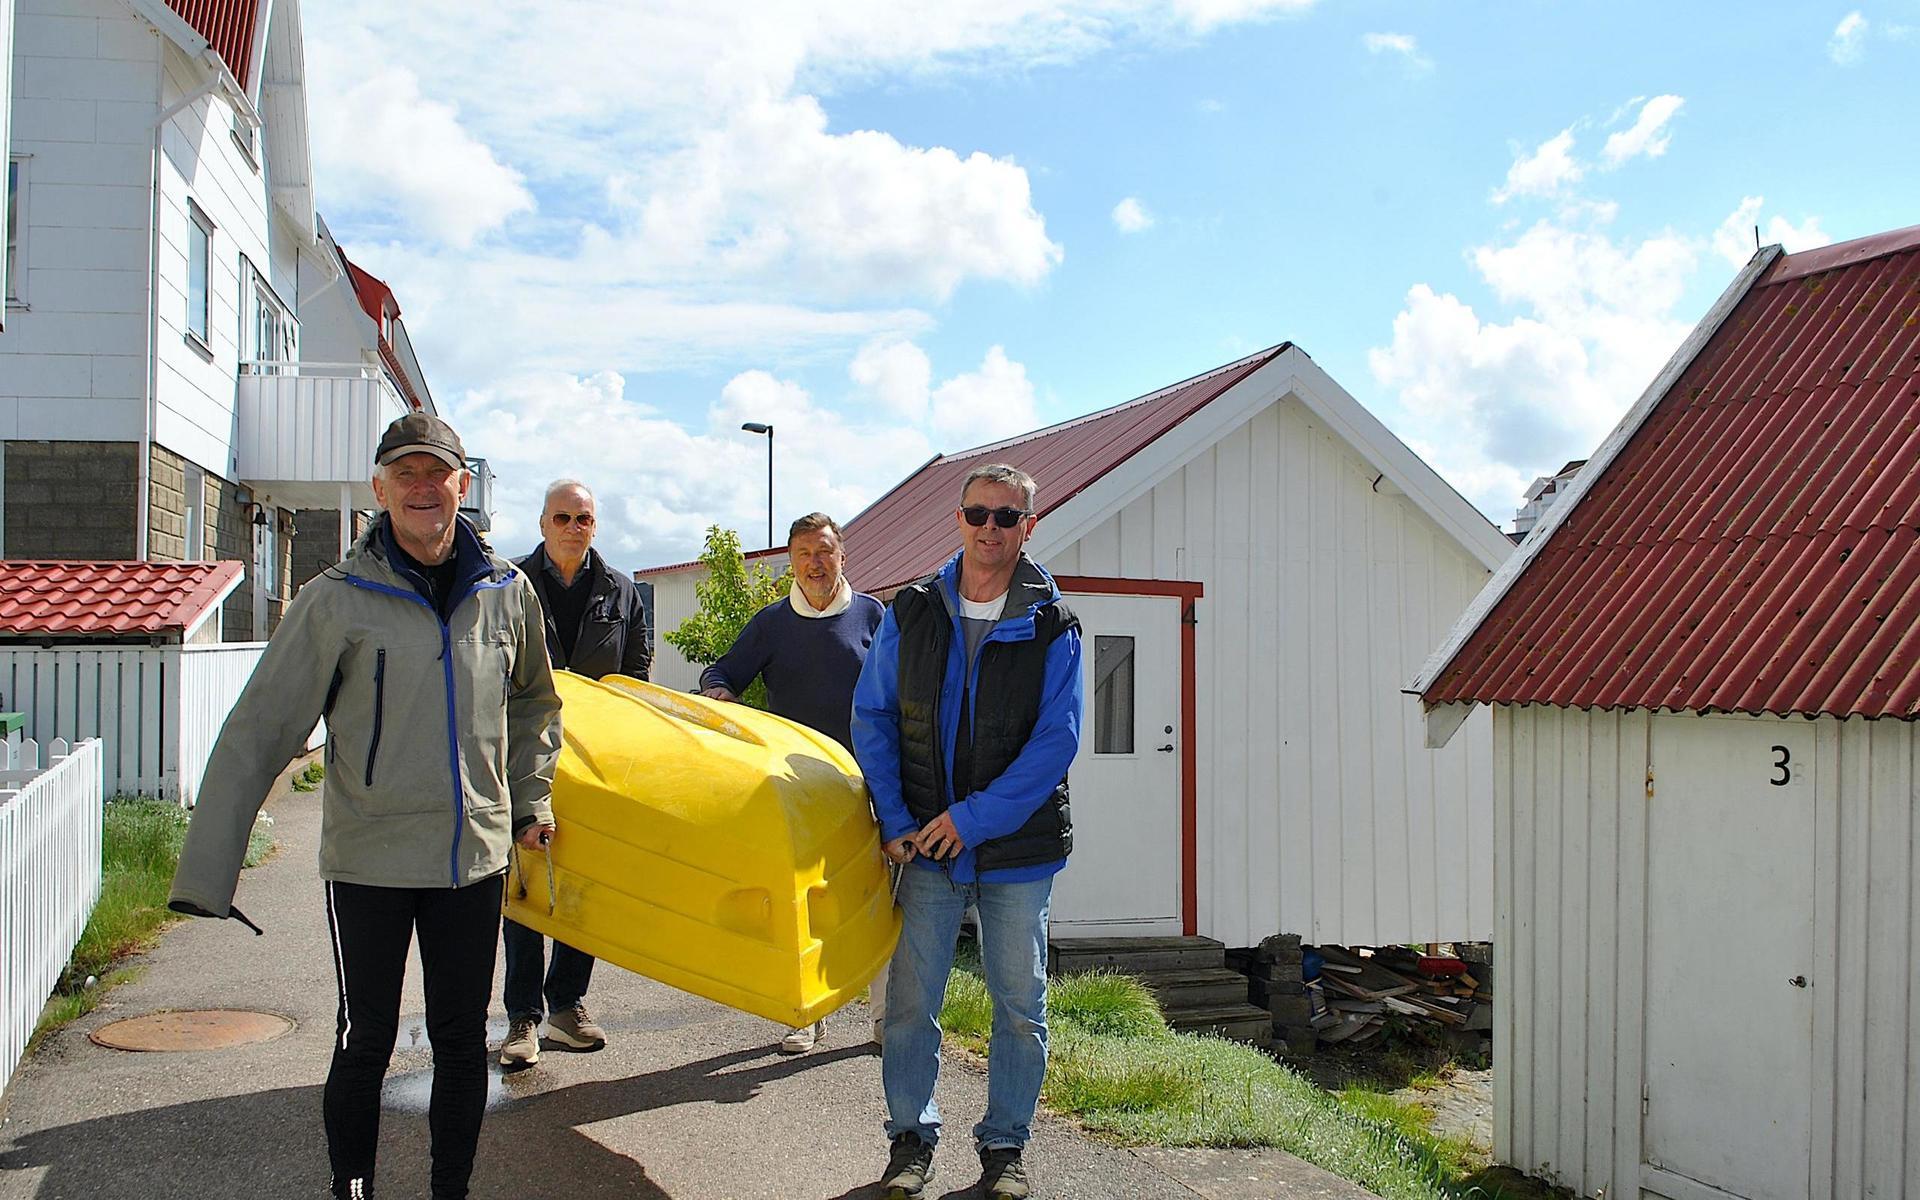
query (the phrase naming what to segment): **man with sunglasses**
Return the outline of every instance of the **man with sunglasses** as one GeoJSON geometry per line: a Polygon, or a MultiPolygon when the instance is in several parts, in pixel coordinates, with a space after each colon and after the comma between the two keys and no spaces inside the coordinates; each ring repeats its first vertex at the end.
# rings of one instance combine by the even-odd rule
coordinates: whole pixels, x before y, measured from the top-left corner
{"type": "MultiPolygon", "coordinates": [[[[770,711],[825,734],[851,749],[850,719],[853,688],[884,611],[877,599],[854,591],[844,572],[846,556],[838,524],[826,514],[814,512],[795,520],[789,528],[788,557],[793,579],[789,597],[761,609],[748,622],[726,654],[701,674],[701,693],[712,699],[736,702],[757,677],[765,681],[770,711]]],[[[778,1046],[783,1054],[801,1054],[813,1049],[824,1028],[824,1020],[788,1031],[778,1046]]],[[[872,1003],[877,1015],[883,1005],[883,988],[875,987],[872,1003]]]]}
{"type": "MultiPolygon", "coordinates": [[[[553,666],[595,679],[616,673],[646,680],[652,662],[644,610],[637,588],[628,576],[614,569],[591,547],[597,526],[594,494],[581,482],[563,478],[548,486],[539,525],[543,544],[516,564],[533,585],[544,611],[546,647],[553,666]]],[[[509,1031],[498,1058],[502,1066],[516,1069],[533,1065],[539,1058],[538,1028],[545,1003],[547,1038],[569,1050],[594,1051],[605,1046],[605,1034],[583,1006],[595,960],[584,952],[555,940],[549,966],[542,934],[508,919],[503,921],[505,972],[503,1000],[509,1015],[509,1031]]]]}
{"type": "Polygon", "coordinates": [[[965,478],[955,524],[963,548],[935,574],[902,588],[887,611],[854,693],[853,739],[890,859],[904,865],[898,892],[904,927],[889,972],[882,1069],[891,1145],[883,1186],[891,1200],[920,1198],[933,1178],[933,1153],[942,1125],[933,1093],[940,1065],[940,1011],[962,915],[970,905],[977,911],[982,964],[994,1009],[987,1113],[972,1131],[982,1169],[980,1192],[996,1200],[1018,1200],[1030,1194],[1023,1154],[1046,1066],[1046,934],[1052,882],[1072,847],[1066,774],[1078,748],[1082,705],[1079,626],[1051,577],[1022,551],[1036,522],[1034,481],[1024,471],[998,464],[976,468],[965,478]]]}

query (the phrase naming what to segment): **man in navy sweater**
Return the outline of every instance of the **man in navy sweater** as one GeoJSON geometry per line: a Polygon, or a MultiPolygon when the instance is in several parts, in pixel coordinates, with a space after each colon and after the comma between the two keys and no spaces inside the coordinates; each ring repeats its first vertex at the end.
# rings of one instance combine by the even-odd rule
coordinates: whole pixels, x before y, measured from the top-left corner
{"type": "MultiPolygon", "coordinates": [[[[765,680],[770,711],[821,732],[852,750],[850,727],[854,686],[885,610],[875,597],[854,592],[844,573],[846,557],[839,527],[827,514],[814,512],[791,523],[788,550],[794,581],[788,598],[763,608],[751,618],[729,651],[701,675],[702,694],[723,701],[737,701],[757,676],[765,680]]],[[[784,1053],[803,1053],[814,1046],[824,1025],[824,1021],[790,1031],[779,1046],[784,1053]]],[[[881,984],[875,981],[875,1012],[883,1005],[881,984]]]]}

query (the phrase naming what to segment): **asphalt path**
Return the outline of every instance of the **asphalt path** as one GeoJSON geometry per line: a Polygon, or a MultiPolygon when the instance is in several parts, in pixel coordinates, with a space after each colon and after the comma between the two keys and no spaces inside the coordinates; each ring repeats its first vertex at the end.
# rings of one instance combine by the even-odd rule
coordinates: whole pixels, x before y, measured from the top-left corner
{"type": "MultiPolygon", "coordinates": [[[[279,849],[268,862],[243,874],[237,902],[267,933],[257,938],[235,921],[194,920],[168,931],[136,980],[113,991],[102,1008],[49,1039],[20,1067],[0,1104],[0,1200],[244,1200],[324,1196],[327,1175],[320,1101],[334,1023],[335,985],[316,869],[319,796],[288,791],[284,780],[269,803],[279,849]],[[271,1041],[217,1050],[135,1053],[99,1047],[87,1035],[107,1022],[154,1012],[213,1008],[265,1011],[291,1019],[293,1031],[271,1041]]],[[[871,1197],[886,1156],[878,1058],[863,1005],[835,1014],[818,1049],[804,1056],[781,1056],[777,1026],[601,964],[587,1000],[611,1042],[591,1055],[544,1049],[538,1066],[506,1076],[495,1066],[472,1192],[474,1200],[871,1197]]],[[[1027,1155],[1037,1195],[1160,1198],[1214,1194],[1183,1161],[1156,1165],[1152,1154],[1101,1144],[1064,1120],[1042,1113],[1027,1155]]],[[[378,1185],[384,1198],[425,1197],[428,1156],[425,1111],[432,1070],[415,962],[403,1001],[401,1035],[384,1091],[378,1185]]],[[[972,1196],[979,1171],[966,1132],[985,1108],[985,1073],[968,1055],[950,1052],[937,1094],[950,1131],[936,1153],[940,1197],[972,1196]]],[[[492,1037],[505,1036],[496,983],[492,1037]]]]}

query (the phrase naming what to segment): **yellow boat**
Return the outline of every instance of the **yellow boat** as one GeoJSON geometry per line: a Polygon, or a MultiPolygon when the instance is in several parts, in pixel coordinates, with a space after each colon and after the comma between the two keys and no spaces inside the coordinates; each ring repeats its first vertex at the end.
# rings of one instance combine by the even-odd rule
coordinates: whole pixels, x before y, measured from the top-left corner
{"type": "Polygon", "coordinates": [[[506,916],[596,957],[683,990],[795,1027],[811,1023],[854,999],[890,957],[900,929],[877,831],[859,769],[846,749],[823,734],[767,713],[618,676],[596,681],[557,671],[565,737],[552,795],[558,833],[548,854],[516,847],[507,887],[506,916]]]}

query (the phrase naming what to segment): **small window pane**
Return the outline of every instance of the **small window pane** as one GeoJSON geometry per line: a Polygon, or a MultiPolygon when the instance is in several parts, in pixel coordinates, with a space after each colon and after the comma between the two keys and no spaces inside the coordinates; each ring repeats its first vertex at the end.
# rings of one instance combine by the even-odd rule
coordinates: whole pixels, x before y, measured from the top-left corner
{"type": "Polygon", "coordinates": [[[208,315],[209,245],[210,239],[209,232],[196,218],[190,221],[188,253],[189,267],[187,306],[187,328],[204,343],[208,340],[208,315]]]}
{"type": "Polygon", "coordinates": [[[1095,752],[1101,754],[1132,754],[1134,750],[1135,715],[1134,680],[1134,637],[1101,635],[1095,638],[1095,684],[1094,688],[1095,752]]]}

